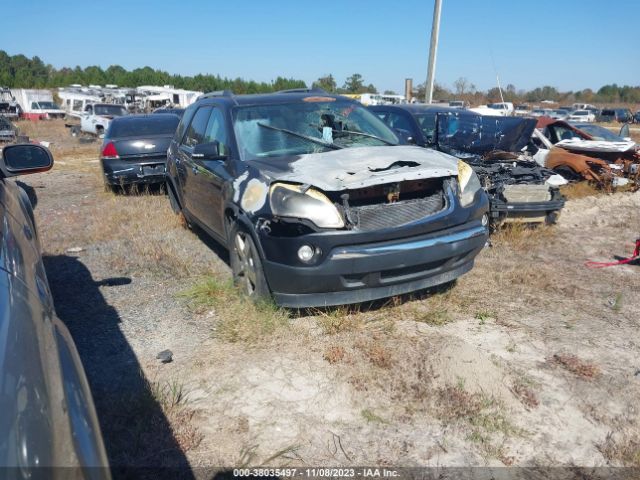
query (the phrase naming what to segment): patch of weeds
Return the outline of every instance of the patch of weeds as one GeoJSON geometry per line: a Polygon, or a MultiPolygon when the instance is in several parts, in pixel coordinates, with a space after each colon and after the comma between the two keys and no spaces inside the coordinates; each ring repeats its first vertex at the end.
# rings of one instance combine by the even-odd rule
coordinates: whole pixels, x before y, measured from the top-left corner
{"type": "Polygon", "coordinates": [[[596,377],[600,374],[600,370],[597,365],[583,361],[575,355],[571,354],[554,354],[550,361],[551,364],[557,365],[577,376],[586,380],[590,380],[596,377]]]}
{"type": "Polygon", "coordinates": [[[98,392],[95,396],[97,408],[103,418],[108,418],[110,422],[102,424],[102,430],[106,443],[109,447],[110,463],[114,466],[122,465],[133,466],[162,466],[171,465],[200,443],[202,436],[196,425],[194,411],[188,407],[188,397],[181,382],[177,381],[149,382],[141,372],[140,388],[131,389],[115,392],[110,391],[98,392]]]}
{"type": "Polygon", "coordinates": [[[346,354],[346,350],[341,346],[330,346],[325,352],[323,356],[324,360],[331,364],[335,364],[344,361],[346,354]]]}
{"type": "Polygon", "coordinates": [[[623,295],[620,291],[613,298],[608,299],[608,304],[612,310],[618,313],[621,311],[622,305],[623,295]]]}
{"type": "Polygon", "coordinates": [[[361,411],[361,415],[367,422],[372,423],[387,423],[384,419],[368,409],[364,409],[361,411]]]}
{"type": "Polygon", "coordinates": [[[150,382],[150,388],[151,394],[156,401],[162,406],[163,410],[167,411],[186,403],[187,399],[183,384],[175,380],[159,383],[161,382],[150,382]]]}
{"type": "Polygon", "coordinates": [[[435,326],[441,326],[451,322],[452,318],[449,312],[446,308],[430,308],[426,311],[417,312],[413,320],[435,326]]]}
{"type": "Polygon", "coordinates": [[[496,318],[496,314],[494,312],[488,311],[480,311],[475,314],[475,319],[479,320],[481,326],[485,324],[487,320],[496,318]]]}
{"type": "Polygon", "coordinates": [[[350,332],[359,330],[364,327],[364,319],[359,313],[357,309],[346,307],[340,307],[322,311],[316,311],[319,316],[318,322],[325,334],[332,335],[344,332],[350,332]]]}
{"type": "Polygon", "coordinates": [[[517,345],[514,341],[510,341],[506,348],[506,350],[510,353],[515,353],[516,351],[517,345]]]}
{"type": "Polygon", "coordinates": [[[484,454],[491,457],[508,459],[501,446],[495,446],[494,437],[500,436],[504,439],[511,435],[522,435],[523,432],[512,424],[501,411],[501,405],[494,399],[478,393],[470,393],[463,388],[460,383],[456,386],[448,386],[437,391],[437,413],[440,418],[446,421],[460,422],[468,427],[470,431],[468,438],[479,446],[484,454]]]}
{"type": "Polygon", "coordinates": [[[640,467],[640,436],[633,437],[625,436],[619,439],[614,438],[613,432],[610,432],[603,443],[597,445],[597,448],[608,461],[616,464],[620,464],[626,467],[640,467]]]}
{"type": "Polygon", "coordinates": [[[204,277],[199,279],[191,286],[177,295],[188,300],[189,308],[198,313],[202,313],[211,308],[226,303],[226,301],[237,294],[234,290],[232,280],[222,281],[214,277],[204,277]]]}
{"type": "Polygon", "coordinates": [[[198,313],[202,313],[211,308],[215,309],[218,319],[216,325],[216,336],[226,341],[233,343],[238,342],[253,343],[289,325],[289,317],[287,312],[269,301],[263,301],[253,302],[240,294],[230,281],[221,281],[213,277],[204,277],[179,295],[187,300],[189,307],[198,313]]]}

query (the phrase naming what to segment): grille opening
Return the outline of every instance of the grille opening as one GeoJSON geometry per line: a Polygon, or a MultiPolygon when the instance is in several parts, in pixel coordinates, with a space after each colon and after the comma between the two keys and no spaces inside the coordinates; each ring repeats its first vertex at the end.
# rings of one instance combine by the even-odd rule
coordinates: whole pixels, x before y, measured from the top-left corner
{"type": "Polygon", "coordinates": [[[407,181],[351,190],[332,195],[332,199],[336,204],[347,221],[348,228],[364,231],[378,230],[400,226],[414,222],[434,214],[446,208],[446,200],[444,192],[445,179],[441,178],[432,179],[407,181]],[[349,193],[348,208],[340,197],[344,193],[349,193]]]}
{"type": "Polygon", "coordinates": [[[379,185],[357,189],[348,190],[341,192],[328,192],[328,197],[334,202],[342,205],[341,195],[345,193],[349,195],[349,207],[356,207],[389,203],[387,195],[390,187],[395,186],[399,189],[399,201],[422,198],[437,192],[442,192],[444,179],[442,178],[435,178],[433,179],[424,179],[399,182],[395,184],[389,184],[379,185]]]}

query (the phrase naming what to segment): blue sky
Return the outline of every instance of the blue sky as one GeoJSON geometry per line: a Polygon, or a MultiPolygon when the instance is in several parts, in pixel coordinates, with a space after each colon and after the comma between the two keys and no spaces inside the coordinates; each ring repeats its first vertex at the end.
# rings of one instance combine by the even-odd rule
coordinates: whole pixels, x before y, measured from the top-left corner
{"type": "MultiPolygon", "coordinates": [[[[355,71],[382,90],[404,91],[404,78],[413,78],[415,85],[425,80],[434,0],[377,1],[257,0],[233,1],[203,0],[112,0],[106,1],[66,0],[21,0],[3,6],[4,25],[0,31],[0,48],[11,54],[35,55],[57,67],[119,64],[129,69],[147,65],[180,74],[210,73],[268,82],[279,75],[311,81],[331,72],[340,85],[355,71]]],[[[562,90],[595,89],[607,83],[640,85],[639,0],[443,0],[436,81],[450,87],[462,75],[482,90],[495,86],[495,68],[504,87],[511,82],[520,90],[549,84],[562,90]]]]}

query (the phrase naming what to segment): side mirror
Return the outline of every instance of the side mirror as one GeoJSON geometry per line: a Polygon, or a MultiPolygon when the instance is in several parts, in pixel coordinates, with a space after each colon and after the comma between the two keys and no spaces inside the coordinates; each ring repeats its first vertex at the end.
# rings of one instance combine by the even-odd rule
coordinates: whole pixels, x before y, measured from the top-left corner
{"type": "Polygon", "coordinates": [[[54,161],[51,152],[46,148],[40,145],[32,144],[17,144],[4,147],[2,154],[2,160],[0,164],[0,169],[5,177],[48,171],[52,168],[54,161]]]}
{"type": "Polygon", "coordinates": [[[192,154],[192,158],[196,159],[209,160],[223,160],[227,158],[227,154],[225,145],[217,141],[201,144],[195,146],[192,154]]]}
{"type": "Polygon", "coordinates": [[[630,128],[628,123],[625,123],[621,128],[619,134],[619,136],[623,138],[625,140],[630,140],[630,128]]]}

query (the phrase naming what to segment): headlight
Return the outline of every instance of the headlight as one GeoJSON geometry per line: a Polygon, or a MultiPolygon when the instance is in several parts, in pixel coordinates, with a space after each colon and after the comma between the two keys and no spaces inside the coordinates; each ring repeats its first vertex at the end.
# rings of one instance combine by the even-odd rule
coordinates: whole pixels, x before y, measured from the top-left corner
{"type": "Polygon", "coordinates": [[[463,207],[470,205],[473,201],[476,193],[481,187],[479,179],[471,167],[466,163],[460,160],[458,162],[458,181],[460,188],[460,202],[463,207]]]}
{"type": "Polygon", "coordinates": [[[271,185],[270,192],[270,202],[271,210],[274,215],[284,217],[308,219],[320,228],[344,228],[344,222],[338,211],[328,198],[320,192],[311,188],[307,189],[303,194],[302,186],[279,183],[271,185]]]}

